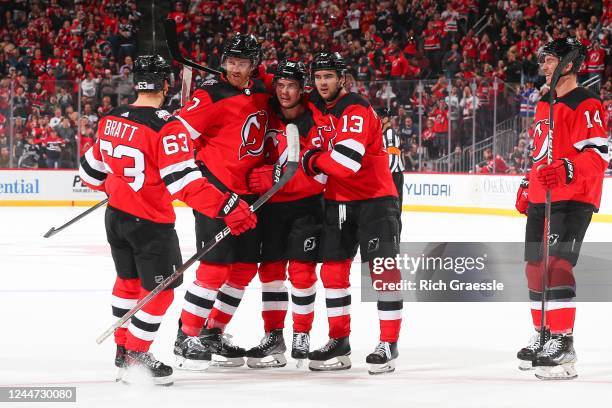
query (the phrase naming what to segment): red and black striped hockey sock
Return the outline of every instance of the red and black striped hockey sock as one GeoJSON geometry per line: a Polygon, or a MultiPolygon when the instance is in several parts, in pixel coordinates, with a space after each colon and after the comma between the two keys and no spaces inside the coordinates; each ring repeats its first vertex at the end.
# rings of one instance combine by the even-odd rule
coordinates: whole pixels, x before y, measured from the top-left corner
{"type": "Polygon", "coordinates": [[[338,338],[347,337],[350,333],[350,309],[351,301],[349,277],[351,263],[351,259],[343,261],[335,262],[324,262],[321,268],[321,279],[326,290],[326,304],[329,326],[329,338],[338,338]]]}
{"type": "MultiPolygon", "coordinates": [[[[121,318],[131,309],[137,304],[141,288],[140,279],[124,279],[117,277],[112,292],[112,297],[111,301],[112,311],[112,315],[116,318],[121,318]]],[[[129,320],[114,332],[115,344],[121,345],[125,345],[127,328],[131,320],[129,320]]]]}
{"type": "MultiPolygon", "coordinates": [[[[131,318],[127,331],[125,347],[128,350],[143,352],[148,351],[150,346],[154,339],[166,311],[172,302],[174,296],[173,289],[168,289],[161,292],[148,303],[131,318]]],[[[141,288],[140,299],[144,298],[149,292],[141,288]]]]}
{"type": "Polygon", "coordinates": [[[316,296],[316,263],[312,262],[293,261],[289,261],[288,271],[290,280],[292,285],[291,293],[292,307],[293,329],[294,333],[307,333],[311,330],[314,317],[314,304],[316,296]]]}
{"type": "Polygon", "coordinates": [[[267,262],[261,264],[258,271],[260,280],[262,283],[262,316],[264,323],[265,332],[269,332],[276,329],[283,329],[288,306],[288,292],[285,286],[285,281],[286,275],[285,271],[287,263],[286,261],[279,261],[275,262],[267,262]]]}
{"type": "Polygon", "coordinates": [[[218,290],[228,277],[231,265],[214,264],[201,262],[196,272],[196,279],[187,290],[185,295],[181,317],[181,330],[189,336],[197,336],[203,328],[212,308],[217,295],[218,290]]]}
{"type": "MultiPolygon", "coordinates": [[[[549,275],[548,299],[546,303],[546,323],[552,334],[571,333],[573,330],[576,312],[575,301],[575,279],[573,273],[573,267],[569,261],[555,256],[550,256],[549,275]]],[[[540,329],[541,317],[542,278],[543,268],[542,262],[535,263],[531,262],[526,265],[526,272],[528,280],[531,311],[534,327],[538,330],[540,329]]]]}
{"type": "Polygon", "coordinates": [[[219,290],[213,308],[210,313],[207,322],[207,328],[220,328],[222,331],[230,321],[239,305],[244,293],[245,288],[257,273],[257,263],[235,263],[231,265],[230,273],[227,281],[219,290]]]}

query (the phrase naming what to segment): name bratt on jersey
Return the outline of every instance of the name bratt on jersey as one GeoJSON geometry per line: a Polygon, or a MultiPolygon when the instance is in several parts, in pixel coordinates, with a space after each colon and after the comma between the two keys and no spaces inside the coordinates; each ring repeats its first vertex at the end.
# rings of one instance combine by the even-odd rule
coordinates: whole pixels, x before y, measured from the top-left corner
{"type": "Polygon", "coordinates": [[[548,142],[548,133],[550,132],[548,119],[544,119],[537,122],[534,127],[533,142],[532,150],[533,150],[532,155],[534,162],[538,162],[547,156],[548,150],[549,149],[548,142]]]}
{"type": "Polygon", "coordinates": [[[131,141],[135,133],[138,129],[138,127],[118,121],[108,119],[105,124],[104,131],[104,135],[111,137],[123,139],[127,136],[128,140],[131,141]]]}
{"type": "Polygon", "coordinates": [[[241,145],[239,149],[239,160],[248,155],[253,156],[258,156],[262,154],[264,147],[264,138],[268,123],[268,115],[266,111],[261,110],[248,116],[242,128],[241,137],[241,145]]]}

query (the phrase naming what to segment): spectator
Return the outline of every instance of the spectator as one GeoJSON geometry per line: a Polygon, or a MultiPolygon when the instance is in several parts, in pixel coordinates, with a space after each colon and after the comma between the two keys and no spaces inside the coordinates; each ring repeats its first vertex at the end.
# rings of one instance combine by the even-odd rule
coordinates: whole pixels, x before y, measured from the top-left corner
{"type": "Polygon", "coordinates": [[[58,136],[62,138],[66,142],[75,143],[75,131],[71,125],[70,120],[64,117],[59,127],[56,129],[58,136]]]}
{"type": "Polygon", "coordinates": [[[8,168],[10,165],[10,155],[9,148],[6,146],[1,146],[0,149],[0,168],[8,168]]]}
{"type": "Polygon", "coordinates": [[[134,96],[134,89],[133,76],[130,69],[126,67],[124,67],[120,75],[113,77],[113,86],[115,89],[119,99],[124,98],[130,98],[134,96]]]}

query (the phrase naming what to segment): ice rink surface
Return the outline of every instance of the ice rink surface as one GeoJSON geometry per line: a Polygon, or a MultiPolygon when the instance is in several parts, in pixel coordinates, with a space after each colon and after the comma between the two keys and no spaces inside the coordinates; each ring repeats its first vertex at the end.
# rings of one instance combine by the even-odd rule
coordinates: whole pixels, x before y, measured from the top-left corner
{"type": "MultiPolygon", "coordinates": [[[[51,226],[59,226],[85,208],[4,208],[0,209],[2,227],[0,234],[0,311],[2,326],[0,338],[0,385],[77,386],[77,402],[62,405],[89,407],[335,407],[547,407],[608,406],[612,400],[612,306],[608,303],[582,303],[578,305],[575,340],[578,357],[578,380],[545,382],[517,369],[516,351],[526,344],[531,333],[528,305],[519,303],[405,303],[398,369],[391,375],[369,376],[366,369],[365,357],[377,344],[378,324],[375,303],[360,303],[358,264],[354,264],[351,344],[353,368],[346,372],[316,373],[296,368],[291,358],[285,368],[265,371],[242,368],[189,373],[176,370],[174,387],[132,386],[114,383],[114,347],[112,337],[99,347],[94,339],[114,321],[110,313],[110,293],[115,274],[103,227],[103,208],[48,240],[41,237],[51,226]]],[[[523,241],[524,218],[404,212],[403,241],[523,241]]],[[[240,307],[228,329],[237,344],[247,348],[256,345],[264,333],[260,312],[260,287],[257,277],[247,291],[240,307]]],[[[152,349],[156,357],[167,363],[173,363],[172,349],[184,290],[179,288],[152,349]]],[[[185,260],[195,253],[193,218],[189,209],[177,208],[177,228],[185,260]]],[[[323,291],[318,293],[312,345],[317,348],[325,343],[327,330],[323,291]]],[[[586,241],[611,241],[611,224],[592,223],[586,241]]],[[[289,314],[284,338],[290,344],[291,336],[289,314]]],[[[184,275],[188,283],[195,277],[193,267],[184,275]]],[[[18,402],[17,408],[30,405],[18,402]]]]}

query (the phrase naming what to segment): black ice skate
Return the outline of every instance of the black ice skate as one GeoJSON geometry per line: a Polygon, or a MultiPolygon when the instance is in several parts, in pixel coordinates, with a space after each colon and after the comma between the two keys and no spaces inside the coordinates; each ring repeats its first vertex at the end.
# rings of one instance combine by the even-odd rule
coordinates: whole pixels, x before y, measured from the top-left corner
{"type": "MultiPolygon", "coordinates": [[[[541,342],[541,332],[536,332],[531,338],[528,345],[517,352],[517,357],[520,361],[519,366],[519,370],[526,371],[534,369],[532,363],[535,359],[538,353],[542,351],[543,345],[541,342]]],[[[545,332],[545,343],[550,339],[550,333],[547,329],[545,332]]]]}
{"type": "Polygon", "coordinates": [[[231,343],[231,335],[223,333],[220,328],[214,328],[212,329],[203,329],[200,335],[200,342],[210,351],[212,355],[210,366],[217,367],[222,367],[227,368],[244,366],[244,358],[246,354],[246,350],[231,343]]]}
{"type": "Polygon", "coordinates": [[[397,348],[397,342],[386,342],[380,341],[373,352],[366,357],[366,363],[370,365],[368,372],[373,375],[377,374],[390,373],[395,371],[395,361],[399,354],[397,348]]]}
{"type": "Polygon", "coordinates": [[[569,335],[553,335],[545,344],[542,351],[538,353],[532,365],[536,368],[536,377],[545,380],[568,379],[573,379],[577,377],[577,373],[574,366],[577,360],[577,356],[573,347],[573,337],[570,333],[569,335]]]}
{"type": "Polygon", "coordinates": [[[124,374],[125,370],[125,358],[126,350],[124,346],[122,345],[117,345],[116,349],[115,362],[115,366],[117,367],[117,371],[115,381],[117,382],[121,380],[124,374]]]}
{"type": "Polygon", "coordinates": [[[292,348],[291,357],[297,361],[297,367],[300,368],[302,367],[304,362],[308,357],[310,341],[309,333],[305,333],[297,332],[293,334],[292,348]]]}
{"type": "Polygon", "coordinates": [[[198,337],[186,335],[180,328],[174,345],[174,351],[176,362],[175,364],[177,368],[192,371],[202,371],[207,369],[211,361],[211,352],[203,345],[198,337]]]}
{"type": "Polygon", "coordinates": [[[286,348],[282,329],[276,329],[265,334],[259,345],[252,348],[246,352],[247,362],[247,366],[254,369],[263,368],[270,368],[283,367],[286,365],[287,361],[284,355],[286,348]]]}
{"type": "Polygon", "coordinates": [[[329,371],[346,370],[351,368],[351,363],[350,356],[351,352],[349,340],[349,337],[344,337],[342,338],[330,338],[327,344],[321,348],[308,353],[308,357],[310,361],[309,369],[313,371],[329,371]]]}
{"type": "Polygon", "coordinates": [[[173,384],[173,380],[172,376],[173,372],[172,368],[155,359],[155,358],[150,352],[140,352],[128,350],[125,356],[125,361],[126,371],[122,378],[122,382],[130,384],[140,382],[144,379],[148,382],[149,378],[156,385],[169,386],[173,384]]]}

